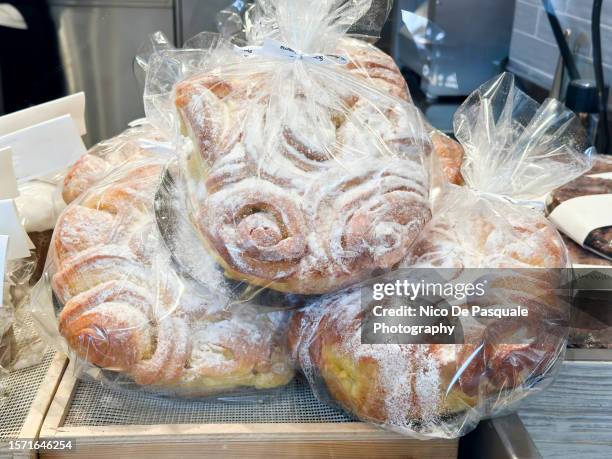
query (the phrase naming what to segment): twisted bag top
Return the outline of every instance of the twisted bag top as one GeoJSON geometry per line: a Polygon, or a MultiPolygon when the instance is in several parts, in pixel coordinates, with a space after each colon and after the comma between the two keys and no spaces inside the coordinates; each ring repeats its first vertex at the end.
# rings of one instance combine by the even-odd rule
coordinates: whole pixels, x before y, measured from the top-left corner
{"type": "Polygon", "coordinates": [[[364,1],[325,1],[313,2],[278,0],[258,3],[248,35],[251,47],[238,51],[220,46],[212,52],[203,70],[179,83],[174,92],[183,134],[190,136],[194,149],[185,163],[192,217],[205,243],[232,278],[293,293],[310,294],[323,293],[365,279],[377,270],[393,268],[404,256],[409,246],[430,217],[427,176],[422,157],[432,148],[417,109],[410,102],[403,77],[391,59],[369,44],[343,35],[356,21],[360,27],[380,5],[364,1]]]}

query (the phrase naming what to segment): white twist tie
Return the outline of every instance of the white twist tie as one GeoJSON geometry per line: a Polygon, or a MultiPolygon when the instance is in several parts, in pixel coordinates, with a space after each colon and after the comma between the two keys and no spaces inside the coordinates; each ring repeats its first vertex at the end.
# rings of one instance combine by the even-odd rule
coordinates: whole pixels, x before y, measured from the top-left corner
{"type": "Polygon", "coordinates": [[[539,212],[544,212],[546,208],[545,202],[534,200],[526,200],[516,199],[504,194],[500,194],[484,191],[469,187],[472,191],[479,195],[491,198],[497,199],[519,206],[526,207],[539,212]]]}
{"type": "Polygon", "coordinates": [[[265,38],[262,46],[249,46],[241,47],[235,46],[235,51],[242,54],[246,57],[256,55],[274,58],[279,58],[294,61],[301,61],[319,64],[347,65],[349,61],[345,57],[333,54],[310,54],[301,52],[270,38],[265,38]]]}

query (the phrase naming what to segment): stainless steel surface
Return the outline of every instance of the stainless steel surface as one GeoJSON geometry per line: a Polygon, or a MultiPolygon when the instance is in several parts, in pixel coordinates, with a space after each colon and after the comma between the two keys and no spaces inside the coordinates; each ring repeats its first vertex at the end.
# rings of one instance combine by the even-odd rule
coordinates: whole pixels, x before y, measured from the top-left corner
{"type": "Polygon", "coordinates": [[[216,16],[218,12],[232,3],[232,0],[179,0],[182,11],[182,35],[183,41],[187,40],[202,31],[208,31],[217,32],[217,27],[216,16]]]}
{"type": "Polygon", "coordinates": [[[447,0],[397,0],[394,9],[394,31],[393,54],[400,66],[407,67],[422,76],[422,89],[429,97],[448,96],[467,96],[482,83],[500,72],[503,68],[504,59],[509,55],[515,0],[492,2],[488,0],[464,0],[460,2],[447,0]],[[423,23],[427,20],[436,33],[419,40],[414,40],[414,35],[409,33],[402,21],[402,10],[416,13],[416,21],[422,18],[423,23]],[[437,32],[443,32],[443,39],[437,32]]]}
{"type": "Polygon", "coordinates": [[[481,422],[475,430],[461,439],[459,449],[459,459],[488,459],[492,458],[499,459],[538,459],[542,457],[518,415],[514,414],[492,419],[481,422]]]}
{"type": "Polygon", "coordinates": [[[77,0],[50,0],[50,6],[58,33],[61,57],[69,93],[86,91],[86,114],[88,134],[85,140],[88,145],[117,134],[126,128],[128,122],[143,115],[142,94],[133,72],[133,60],[139,48],[150,33],[161,30],[169,37],[174,36],[173,2],[169,0],[77,0]]]}

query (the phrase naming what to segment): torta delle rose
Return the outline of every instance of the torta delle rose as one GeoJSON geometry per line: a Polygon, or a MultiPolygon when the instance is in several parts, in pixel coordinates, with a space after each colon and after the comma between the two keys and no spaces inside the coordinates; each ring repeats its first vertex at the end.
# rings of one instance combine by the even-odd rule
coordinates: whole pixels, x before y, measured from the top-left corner
{"type": "Polygon", "coordinates": [[[155,223],[154,200],[166,164],[158,158],[132,162],[113,172],[69,206],[60,218],[52,241],[54,273],[50,281],[56,297],[62,307],[59,316],[59,331],[77,357],[104,369],[127,376],[141,386],[182,396],[203,396],[247,388],[265,389],[284,385],[293,378],[293,371],[288,354],[281,314],[261,314],[249,304],[228,308],[229,293],[224,291],[224,278],[212,259],[202,259],[199,266],[207,272],[208,285],[200,285],[178,275],[155,223]]]}
{"type": "Polygon", "coordinates": [[[404,79],[391,58],[372,46],[354,39],[342,39],[339,52],[348,56],[349,64],[330,72],[315,66],[296,79],[293,72],[300,72],[300,65],[273,61],[253,61],[248,78],[244,73],[244,60],[223,65],[179,83],[175,92],[183,133],[191,138],[194,149],[187,162],[193,218],[204,243],[232,278],[281,291],[300,294],[321,294],[367,278],[372,272],[391,268],[404,258],[408,248],[430,217],[427,174],[424,158],[432,148],[418,110],[411,102],[404,79]]]}

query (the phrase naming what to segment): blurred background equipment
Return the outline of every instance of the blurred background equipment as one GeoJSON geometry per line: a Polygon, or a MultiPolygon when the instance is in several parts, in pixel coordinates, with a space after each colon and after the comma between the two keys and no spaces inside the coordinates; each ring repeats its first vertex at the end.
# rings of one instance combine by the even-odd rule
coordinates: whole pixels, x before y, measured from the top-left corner
{"type": "MultiPolygon", "coordinates": [[[[612,54],[606,45],[612,41],[612,0],[582,1],[552,0],[510,0],[499,2],[483,0],[395,0],[393,11],[378,46],[392,54],[402,69],[414,98],[432,125],[445,132],[452,132],[452,116],[467,94],[494,75],[508,69],[520,78],[523,88],[539,102],[552,93],[580,115],[588,129],[599,139],[599,151],[606,151],[606,105],[603,101],[601,83],[612,79],[612,54]],[[567,44],[559,41],[559,29],[567,44]],[[574,73],[555,71],[570,68],[574,73]],[[561,59],[559,42],[565,57],[561,59]]],[[[0,114],[7,113],[70,93],[85,91],[87,95],[87,123],[90,131],[84,141],[89,145],[120,133],[128,122],[143,115],[141,86],[134,76],[134,57],[149,34],[159,30],[179,46],[200,31],[217,31],[217,13],[230,5],[238,11],[253,0],[53,0],[43,1],[13,0],[0,3],[0,114]],[[16,27],[15,11],[1,13],[3,8],[18,10],[28,29],[16,27]]]]}
{"type": "Polygon", "coordinates": [[[421,88],[428,97],[453,96],[467,96],[484,82],[503,71],[509,51],[515,1],[491,2],[487,0],[465,0],[461,1],[435,0],[396,0],[393,18],[394,29],[392,47],[393,56],[401,68],[409,69],[421,77],[421,88]]]}
{"type": "Polygon", "coordinates": [[[62,96],[65,92],[64,79],[59,57],[55,28],[46,1],[12,0],[8,2],[0,2],[0,115],[12,112],[62,96]]]}
{"type": "Polygon", "coordinates": [[[448,133],[452,132],[452,116],[465,97],[483,83],[504,70],[510,48],[515,0],[492,2],[485,0],[465,0],[459,1],[437,0],[396,0],[392,16],[391,50],[393,56],[411,84],[411,91],[415,96],[416,101],[432,124],[439,129],[448,133]],[[419,91],[424,96],[419,99],[419,91]]]}
{"type": "Polygon", "coordinates": [[[612,77],[612,55],[608,46],[612,41],[612,0],[584,0],[576,1],[554,0],[517,0],[515,9],[513,30],[508,69],[521,77],[537,92],[553,88],[551,95],[565,102],[567,106],[576,112],[589,132],[592,141],[600,153],[610,153],[610,127],[608,113],[610,109],[609,94],[606,85],[612,77]]]}
{"type": "MultiPolygon", "coordinates": [[[[228,4],[230,0],[51,0],[46,1],[21,1],[27,19],[29,10],[36,10],[40,17],[46,10],[48,28],[40,31],[31,30],[31,48],[14,47],[14,43],[23,41],[16,35],[23,31],[10,31],[12,38],[1,41],[7,49],[2,51],[2,56],[9,62],[24,62],[24,67],[13,72],[22,78],[32,75],[45,75],[55,69],[57,74],[51,72],[51,77],[58,76],[65,80],[65,87],[51,95],[50,91],[44,94],[49,100],[62,95],[83,91],[87,94],[87,123],[89,132],[85,139],[88,146],[121,132],[129,121],[142,116],[142,93],[133,73],[133,60],[139,48],[149,34],[159,30],[180,45],[186,39],[203,30],[216,31],[216,13],[228,4]],[[48,62],[53,53],[40,51],[40,45],[49,46],[54,43],[59,43],[59,55],[55,63],[48,62]],[[35,65],[40,67],[39,72],[32,69],[35,65]]],[[[3,92],[5,99],[15,92],[12,88],[21,86],[24,92],[33,95],[18,105],[7,103],[5,113],[42,102],[39,87],[31,85],[26,86],[12,79],[6,82],[3,92]]]]}
{"type": "Polygon", "coordinates": [[[89,133],[85,139],[88,145],[121,132],[129,121],[142,116],[142,93],[133,73],[133,59],[147,35],[161,29],[171,40],[175,35],[174,1],[168,0],[50,0],[49,3],[60,45],[62,63],[69,93],[83,91],[87,94],[86,119],[89,133]]]}

